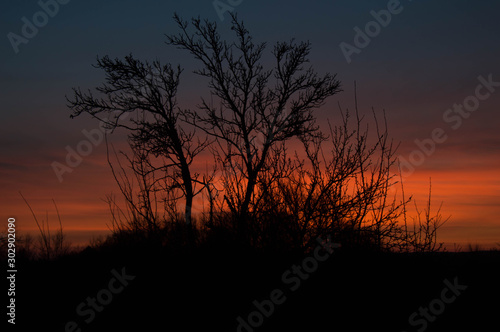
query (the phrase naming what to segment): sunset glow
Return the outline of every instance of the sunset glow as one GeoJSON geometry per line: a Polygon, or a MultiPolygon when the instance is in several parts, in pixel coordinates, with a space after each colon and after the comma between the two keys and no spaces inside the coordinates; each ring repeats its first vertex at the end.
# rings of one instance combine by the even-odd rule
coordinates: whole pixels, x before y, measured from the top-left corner
{"type": "Polygon", "coordinates": [[[122,1],[29,0],[4,2],[1,10],[0,75],[0,262],[6,274],[2,317],[12,331],[185,331],[497,331],[500,270],[500,1],[418,0],[252,1],[248,0],[122,1]]]}
{"type": "MultiPolygon", "coordinates": [[[[392,23],[371,40],[369,45],[351,56],[348,64],[339,46],[340,42],[353,43],[353,26],[361,26],[373,18],[369,13],[371,3],[365,2],[366,7],[340,2],[307,12],[291,9],[297,6],[282,8],[287,13],[272,21],[260,16],[261,9],[255,4],[244,4],[238,8],[259,41],[295,38],[312,40],[311,63],[321,72],[337,73],[345,91],[328,100],[327,104],[315,112],[318,122],[325,130],[327,118],[335,125],[339,121],[338,105],[352,111],[354,107],[354,81],[356,81],[360,112],[369,118],[373,106],[380,119],[385,109],[390,137],[400,145],[396,155],[407,161],[419,146],[415,142],[428,140],[437,127],[447,136],[404,181],[406,196],[414,195],[420,207],[424,207],[432,178],[432,207],[437,208],[442,201],[442,215],[451,217],[439,233],[439,239],[449,246],[455,243],[465,245],[469,243],[492,247],[500,241],[500,138],[498,134],[500,98],[498,59],[497,26],[490,20],[493,11],[486,2],[476,9],[448,8],[457,15],[443,14],[439,6],[429,12],[428,4],[409,3],[392,18],[392,23]],[[467,103],[481,81],[478,77],[494,82],[479,91],[481,98],[476,110],[463,115],[451,111],[456,104],[467,103]],[[435,25],[432,29],[422,23],[423,16],[435,25]],[[438,39],[433,30],[437,29],[443,35],[438,39]],[[360,13],[352,16],[340,13],[360,13]],[[448,30],[453,25],[458,31],[448,30]]],[[[17,192],[22,192],[40,219],[48,212],[51,223],[58,225],[52,198],[57,203],[65,231],[71,232],[75,243],[85,244],[84,236],[76,236],[77,232],[107,233],[110,222],[110,212],[104,198],[113,192],[119,202],[121,198],[106,160],[105,143],[94,144],[89,141],[89,134],[100,128],[97,121],[84,117],[71,120],[64,100],[72,86],[93,87],[102,81],[101,73],[91,67],[96,55],[122,56],[130,52],[145,59],[159,57],[174,63],[180,62],[186,69],[181,79],[179,102],[188,107],[195,107],[202,96],[206,96],[205,81],[191,73],[197,66],[180,53],[167,48],[161,34],[173,30],[173,23],[163,16],[146,22],[156,22],[148,27],[142,18],[129,24],[137,24],[136,32],[117,35],[110,29],[85,37],[85,47],[77,45],[89,8],[77,3],[64,7],[68,18],[74,14],[81,27],[66,28],[66,21],[54,20],[47,29],[59,28],[51,33],[44,31],[29,44],[19,46],[20,54],[14,54],[6,41],[3,46],[8,58],[2,65],[2,89],[5,113],[1,133],[0,193],[3,219],[14,216],[19,220],[20,230],[34,232],[37,228],[29,210],[17,192]],[[89,154],[74,162],[79,165],[62,171],[62,183],[54,168],[54,162],[66,166],[69,152],[90,147],[89,154]]],[[[126,133],[118,131],[109,137],[118,149],[125,147],[126,133]]],[[[169,12],[179,11],[191,16],[191,9],[179,4],[170,4],[169,12]]],[[[211,167],[212,160],[207,154],[198,160],[202,172],[211,167]]],[[[6,22],[11,30],[20,23],[13,19],[21,15],[23,7],[6,22]]],[[[132,31],[124,23],[113,22],[113,26],[132,31]]],[[[195,201],[196,209],[203,210],[199,196],[195,201]]],[[[123,11],[131,15],[133,7],[124,7],[123,11]]],[[[211,17],[218,18],[218,14],[209,8],[211,17]]],[[[101,16],[103,28],[110,25],[101,16]]],[[[401,191],[398,184],[394,190],[401,191]]]]}

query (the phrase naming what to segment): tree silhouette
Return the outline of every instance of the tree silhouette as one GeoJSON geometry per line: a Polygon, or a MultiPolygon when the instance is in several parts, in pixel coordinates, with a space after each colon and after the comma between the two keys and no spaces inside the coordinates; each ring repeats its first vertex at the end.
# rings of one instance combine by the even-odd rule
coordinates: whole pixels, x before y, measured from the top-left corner
{"type": "Polygon", "coordinates": [[[215,139],[220,148],[215,150],[217,159],[223,164],[222,168],[230,168],[230,172],[243,178],[225,182],[225,201],[237,218],[239,234],[245,234],[251,205],[258,178],[264,170],[272,149],[280,143],[294,137],[299,137],[308,140],[319,133],[313,113],[326,99],[340,91],[340,83],[333,75],[327,74],[321,77],[311,68],[305,68],[310,50],[309,42],[297,43],[293,41],[276,43],[272,53],[275,59],[275,66],[271,69],[265,71],[262,58],[266,43],[256,44],[242,22],[232,15],[232,28],[237,36],[234,42],[223,41],[215,23],[198,19],[192,19],[193,32],[189,31],[190,25],[175,14],[174,18],[181,31],[178,35],[167,35],[167,44],[189,51],[203,66],[194,73],[207,78],[211,94],[219,104],[202,99],[199,112],[190,111],[188,121],[215,139]]]}
{"type": "MultiPolygon", "coordinates": [[[[311,46],[308,42],[277,42],[271,52],[274,61],[268,69],[264,60],[265,43],[256,44],[243,24],[233,14],[231,28],[235,34],[234,41],[223,40],[215,23],[193,19],[189,23],[174,15],[180,33],[166,36],[167,44],[189,52],[202,66],[194,72],[207,80],[211,98],[202,98],[196,110],[178,107],[176,98],[181,69],[168,64],[142,62],[129,55],[122,60],[105,57],[98,59],[96,67],[105,71],[106,83],[96,89],[100,96],[74,88],[74,98],[68,100],[74,116],[86,113],[105,122],[112,129],[121,127],[128,130],[132,155],[124,154],[134,175],[130,179],[119,161],[119,169],[111,168],[126,201],[129,214],[128,229],[156,232],[169,221],[177,220],[177,202],[183,196],[185,200],[184,220],[191,226],[193,198],[201,192],[205,193],[209,204],[208,219],[205,209],[201,215],[204,240],[213,236],[219,239],[232,238],[255,247],[282,249],[307,249],[319,236],[330,235],[345,246],[363,246],[378,250],[431,251],[438,249],[436,231],[443,223],[440,214],[430,217],[430,197],[424,220],[417,208],[418,227],[415,218],[413,231],[408,227],[406,206],[410,199],[391,197],[389,189],[398,182],[392,170],[396,165],[395,147],[389,136],[386,122],[380,123],[373,109],[375,131],[370,134],[358,109],[356,95],[354,113],[340,108],[341,123],[329,126],[329,132],[323,132],[317,124],[314,112],[330,97],[342,90],[335,75],[327,74],[320,76],[307,64],[311,46]],[[206,149],[211,151],[217,173],[198,174],[191,171],[192,160],[206,149]],[[302,144],[302,155],[288,153],[287,141],[295,139],[302,144]],[[165,211],[162,218],[158,213],[158,204],[163,200],[165,211]],[[139,192],[134,195],[133,180],[138,183],[139,192]]],[[[123,231],[123,225],[118,222],[114,198],[108,197],[113,216],[113,227],[123,231]]]]}
{"type": "MultiPolygon", "coordinates": [[[[73,111],[72,118],[85,112],[106,123],[109,128],[114,129],[118,127],[126,128],[130,133],[129,137],[134,151],[141,151],[142,158],[136,159],[131,159],[132,168],[144,170],[144,160],[151,156],[163,158],[167,161],[158,166],[148,162],[147,174],[159,171],[163,173],[162,179],[170,179],[170,185],[164,188],[165,192],[174,188],[181,188],[185,199],[185,219],[187,224],[191,223],[192,206],[193,198],[196,193],[193,185],[200,182],[197,174],[192,174],[190,167],[194,159],[207,145],[207,140],[202,141],[195,137],[195,130],[187,131],[179,118],[184,112],[178,107],[176,97],[181,71],[180,67],[174,68],[171,64],[161,65],[160,61],[155,61],[151,64],[136,59],[130,54],[123,60],[117,59],[113,60],[108,57],[98,58],[96,67],[105,71],[106,77],[106,83],[96,89],[103,97],[95,97],[90,90],[86,93],[82,92],[80,88],[74,88],[74,99],[68,99],[70,107],[73,111]],[[129,113],[133,113],[133,117],[125,117],[129,113]],[[129,118],[130,121],[123,120],[129,118]]],[[[142,214],[144,218],[151,218],[150,211],[142,214]]]]}

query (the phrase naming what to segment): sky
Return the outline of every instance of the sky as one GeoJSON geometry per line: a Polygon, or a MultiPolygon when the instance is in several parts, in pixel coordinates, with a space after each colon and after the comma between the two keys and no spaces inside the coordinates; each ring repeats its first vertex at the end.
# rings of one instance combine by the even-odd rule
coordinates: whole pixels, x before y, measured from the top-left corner
{"type": "MultiPolygon", "coordinates": [[[[2,120],[0,124],[0,218],[6,226],[8,217],[15,217],[19,231],[30,231],[37,227],[19,192],[25,196],[40,219],[48,217],[53,227],[57,226],[57,217],[52,199],[56,202],[65,228],[76,244],[106,231],[110,218],[109,208],[103,199],[111,193],[119,194],[106,161],[105,143],[91,144],[87,155],[76,161],[71,173],[63,173],[61,182],[52,166],[54,162],[64,164],[70,151],[90,140],[86,135],[99,129],[98,121],[82,116],[71,120],[65,96],[70,95],[72,87],[92,88],[102,83],[104,74],[92,66],[98,56],[123,57],[131,53],[138,58],[180,64],[185,70],[181,78],[179,100],[185,105],[194,105],[206,91],[205,83],[191,72],[198,67],[185,53],[165,44],[165,35],[178,32],[172,17],[175,12],[185,19],[198,16],[216,22],[227,36],[230,21],[228,13],[216,8],[231,8],[245,24],[256,42],[267,42],[269,53],[275,41],[309,40],[312,45],[310,60],[316,71],[336,73],[344,92],[332,97],[327,104],[316,112],[319,122],[338,119],[338,104],[345,108],[353,109],[355,81],[360,112],[370,115],[373,108],[379,116],[385,110],[390,136],[400,145],[397,154],[402,164],[406,192],[413,194],[419,206],[424,207],[431,177],[433,208],[443,203],[441,213],[451,218],[441,229],[438,238],[449,246],[475,244],[488,248],[500,242],[500,49],[499,1],[440,1],[421,0],[389,1],[251,1],[247,0],[217,1],[94,1],[35,1],[9,2],[0,14],[0,30],[3,36],[0,43],[0,87],[2,120]]],[[[111,139],[119,147],[126,133],[116,132],[111,139]]]]}

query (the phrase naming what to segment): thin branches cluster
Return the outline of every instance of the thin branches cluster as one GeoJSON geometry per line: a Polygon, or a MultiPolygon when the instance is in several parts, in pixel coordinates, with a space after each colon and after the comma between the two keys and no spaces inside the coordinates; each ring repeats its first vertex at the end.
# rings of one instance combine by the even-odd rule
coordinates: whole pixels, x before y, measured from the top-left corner
{"type": "Polygon", "coordinates": [[[192,241],[232,239],[242,244],[260,248],[308,248],[318,236],[329,235],[345,247],[368,247],[380,250],[428,251],[436,249],[436,230],[444,223],[440,216],[430,216],[430,204],[424,215],[419,212],[413,228],[409,226],[406,207],[410,199],[392,197],[389,190],[398,180],[391,175],[396,166],[395,147],[388,134],[386,123],[373,110],[374,128],[370,133],[366,119],[362,118],[356,104],[354,112],[338,107],[342,120],[323,131],[317,123],[315,114],[328,98],[340,92],[342,87],[334,74],[319,75],[309,64],[310,42],[277,42],[270,53],[273,59],[271,63],[262,61],[268,46],[264,43],[255,43],[242,22],[232,15],[233,41],[223,40],[216,23],[194,19],[188,22],[175,15],[179,33],[166,36],[166,43],[184,51],[197,60],[200,67],[193,71],[207,82],[210,99],[201,98],[197,108],[187,109],[178,105],[177,95],[182,69],[173,65],[141,61],[130,55],[122,59],[98,58],[96,67],[105,71],[105,82],[93,91],[76,88],[68,102],[74,117],[85,113],[105,122],[110,129],[123,128],[128,132],[130,151],[118,151],[108,145],[108,161],[127,205],[124,210],[113,195],[106,197],[112,212],[112,227],[115,232],[144,232],[150,236],[164,234],[174,222],[186,225],[187,238],[192,241]],[[203,158],[210,161],[211,167],[202,172],[195,162],[203,158]],[[203,201],[203,209],[194,203],[196,199],[203,201]]]}

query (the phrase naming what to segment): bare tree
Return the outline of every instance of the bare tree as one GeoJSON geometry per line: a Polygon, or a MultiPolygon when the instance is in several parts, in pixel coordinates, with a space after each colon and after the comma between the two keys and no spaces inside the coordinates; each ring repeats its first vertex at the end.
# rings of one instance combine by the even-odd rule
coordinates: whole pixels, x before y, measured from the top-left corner
{"type": "Polygon", "coordinates": [[[393,238],[398,232],[398,218],[402,212],[401,208],[405,203],[389,198],[389,188],[396,182],[389,174],[395,162],[395,149],[389,138],[386,127],[380,127],[374,112],[375,132],[370,135],[367,128],[363,130],[363,119],[355,107],[354,126],[349,112],[341,109],[342,121],[334,126],[330,125],[328,137],[318,136],[314,139],[302,140],[306,157],[300,157],[296,154],[292,159],[287,159],[285,151],[279,152],[281,161],[269,166],[276,174],[272,177],[259,177],[259,190],[264,196],[264,205],[272,205],[271,211],[276,211],[291,218],[288,228],[292,244],[297,247],[308,247],[318,236],[328,234],[347,245],[352,244],[372,245],[381,248],[394,242],[393,238]]]}
{"type": "MultiPolygon", "coordinates": [[[[311,48],[310,42],[277,42],[271,53],[274,62],[266,69],[264,59],[265,43],[256,44],[242,22],[232,15],[232,29],[235,33],[234,41],[223,40],[215,23],[193,19],[188,23],[175,14],[174,18],[180,30],[179,34],[167,35],[167,44],[189,52],[202,66],[195,73],[207,79],[210,97],[202,99],[195,110],[178,108],[176,96],[181,70],[155,61],[151,64],[139,61],[130,56],[124,60],[98,59],[96,67],[106,71],[106,83],[96,89],[100,97],[74,89],[74,97],[69,103],[75,117],[85,112],[106,123],[110,129],[123,128],[128,130],[132,155],[123,153],[134,176],[128,177],[120,161],[117,168],[110,163],[115,178],[126,201],[129,227],[155,233],[161,220],[177,220],[177,200],[185,198],[185,221],[191,225],[193,198],[202,191],[209,203],[208,218],[204,218],[208,229],[217,224],[222,239],[236,230],[238,240],[257,247],[308,248],[319,235],[333,235],[337,241],[353,245],[365,245],[378,250],[436,250],[436,232],[443,222],[439,213],[434,217],[430,217],[430,200],[422,222],[418,208],[413,231],[408,230],[405,198],[390,197],[390,189],[397,182],[393,175],[396,148],[389,138],[386,120],[381,124],[373,109],[375,130],[370,132],[358,110],[356,95],[354,113],[340,108],[341,122],[322,132],[317,124],[314,112],[330,97],[342,90],[335,75],[327,74],[320,76],[307,64],[311,48]],[[191,171],[192,160],[206,148],[211,151],[222,188],[215,186],[215,173],[198,174],[191,171]],[[288,154],[288,142],[297,138],[302,144],[304,156],[288,154]],[[159,213],[158,204],[162,200],[165,208],[163,215],[159,213]],[[207,137],[201,140],[196,130],[207,137]],[[125,114],[134,114],[125,120],[125,114]]],[[[108,197],[113,216],[113,229],[124,229],[120,216],[124,215],[112,197],[108,197]]]]}
{"type": "Polygon", "coordinates": [[[174,17],[181,31],[178,35],[167,35],[167,44],[189,51],[203,66],[194,73],[207,78],[212,97],[212,101],[201,99],[200,112],[190,112],[190,122],[215,139],[219,148],[215,150],[217,158],[225,169],[236,176],[225,184],[226,203],[237,216],[239,233],[245,233],[257,179],[264,169],[273,147],[293,137],[310,137],[319,134],[313,111],[324,103],[325,99],[340,91],[340,84],[334,75],[327,74],[321,77],[311,68],[305,68],[310,50],[310,42],[297,43],[294,41],[277,43],[272,53],[276,62],[272,69],[266,70],[261,62],[266,43],[255,44],[243,23],[238,21],[236,16],[232,15],[232,28],[235,32],[237,39],[233,42],[222,41],[215,23],[192,18],[191,24],[195,31],[189,31],[191,26],[176,15],[174,17]]]}
{"type": "Polygon", "coordinates": [[[72,117],[78,116],[84,112],[106,123],[109,129],[124,128],[128,130],[133,149],[141,152],[141,158],[134,165],[142,172],[147,171],[143,168],[145,160],[151,157],[161,158],[162,162],[158,165],[149,162],[147,173],[162,172],[160,179],[168,178],[172,186],[182,189],[185,200],[185,220],[187,224],[191,223],[192,207],[193,199],[196,193],[195,186],[198,182],[198,174],[192,174],[190,167],[194,158],[207,146],[207,140],[201,140],[195,136],[195,130],[186,131],[185,126],[179,118],[183,112],[177,105],[176,97],[181,71],[180,67],[174,68],[170,64],[162,65],[158,60],[152,63],[144,62],[138,60],[129,55],[123,60],[117,59],[113,60],[106,56],[98,59],[96,67],[105,71],[106,83],[95,89],[102,97],[95,97],[91,91],[85,93],[75,87],[73,99],[68,99],[69,106],[73,111],[72,117]]]}
{"type": "Polygon", "coordinates": [[[402,181],[400,177],[402,193],[390,190],[398,183],[395,157],[396,147],[390,139],[386,121],[381,123],[373,109],[374,131],[369,132],[367,123],[359,112],[356,101],[354,116],[347,110],[339,109],[342,119],[337,125],[329,125],[329,135],[318,135],[313,139],[303,140],[305,158],[298,155],[289,156],[284,145],[273,150],[265,171],[259,175],[255,196],[259,200],[255,203],[256,215],[252,231],[255,246],[279,246],[307,249],[318,236],[331,235],[345,247],[363,247],[375,250],[416,251],[439,251],[443,245],[437,243],[437,231],[445,221],[438,210],[435,216],[430,215],[431,199],[430,191],[426,209],[420,211],[416,206],[416,217],[411,217],[406,208],[412,198],[405,197],[402,181]],[[413,220],[413,229],[409,229],[407,220],[410,216],[413,220]]]}

